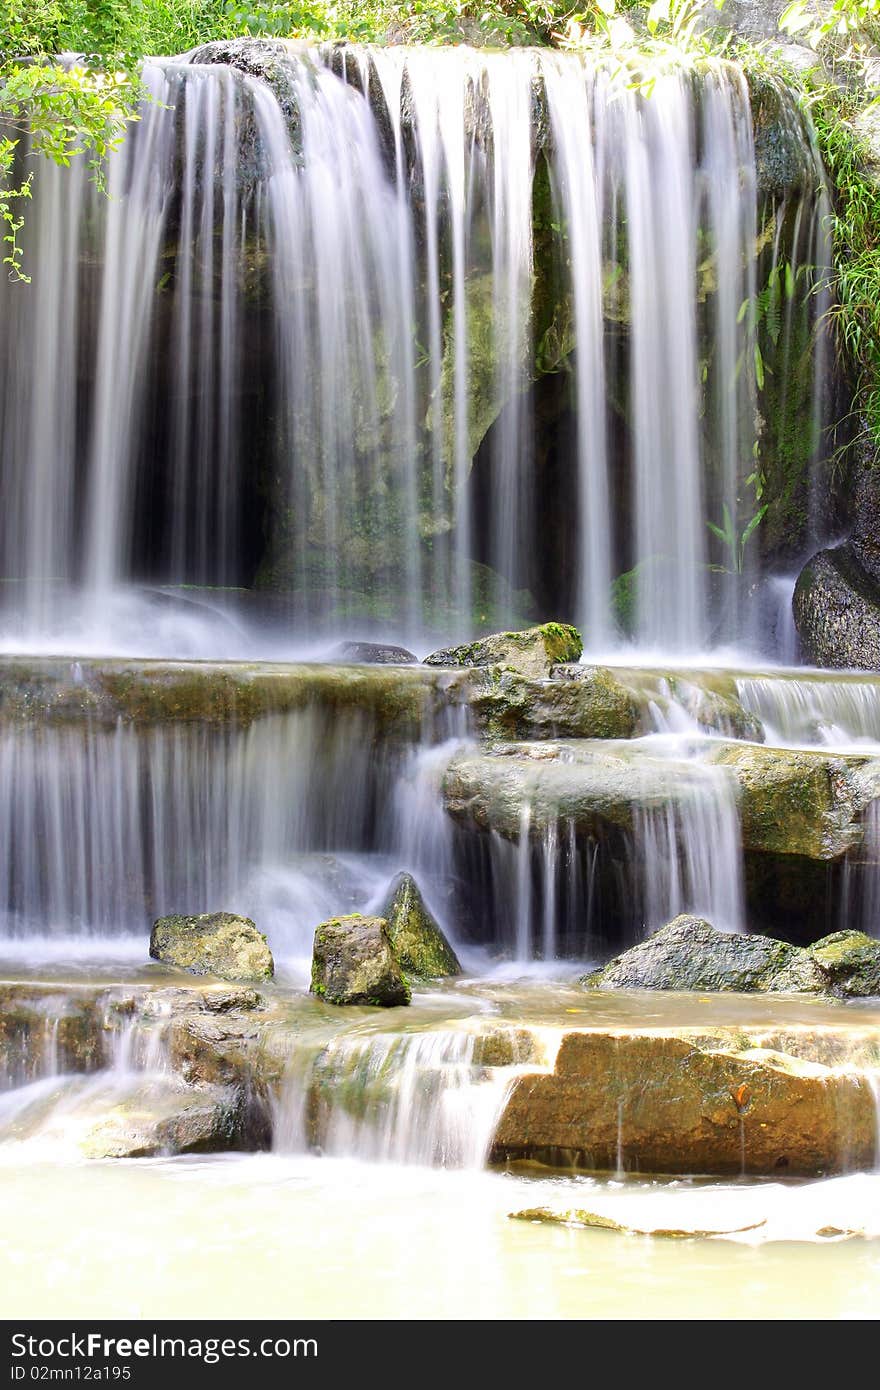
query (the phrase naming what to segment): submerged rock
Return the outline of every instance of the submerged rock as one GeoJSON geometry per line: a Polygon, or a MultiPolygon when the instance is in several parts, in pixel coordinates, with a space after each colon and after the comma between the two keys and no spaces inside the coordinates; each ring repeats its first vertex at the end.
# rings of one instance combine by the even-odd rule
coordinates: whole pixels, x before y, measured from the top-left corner
{"type": "Polygon", "coordinates": [[[437,979],[461,974],[461,966],[438,923],[426,905],[416,882],[409,873],[400,873],[392,884],[380,915],[387,922],[387,931],[395,957],[404,971],[424,979],[437,979]]]}
{"type": "Polygon", "coordinates": [[[496,1130],[492,1157],[497,1161],[529,1159],[596,1170],[715,1174],[814,1175],[862,1168],[873,1164],[876,1150],[874,1097],[866,1077],[755,1046],[739,1050],[730,1029],[725,1039],[682,1030],[666,1033],[653,1029],[640,1034],[623,1031],[573,1031],[563,1037],[552,1073],[522,1075],[515,1081],[496,1130]]]}
{"type": "Polygon", "coordinates": [[[736,1235],[759,1229],[766,1225],[766,1218],[743,1225],[708,1228],[692,1226],[674,1228],[655,1226],[634,1226],[620,1223],[608,1216],[580,1208],[557,1209],[545,1207],[537,1207],[510,1213],[510,1219],[527,1221],[531,1223],[552,1224],[583,1228],[608,1230],[621,1234],[647,1236],[663,1239],[678,1239],[711,1238],[736,1235]]]}
{"type": "Polygon", "coordinates": [[[477,640],[469,644],[439,650],[425,657],[425,664],[434,666],[457,667],[476,667],[501,666],[515,671],[530,680],[548,679],[554,666],[579,660],[583,650],[581,635],[576,628],[565,624],[551,622],[520,631],[497,633],[477,640]]]}
{"type": "Polygon", "coordinates": [[[331,653],[331,659],[358,664],[414,664],[417,660],[415,655],[403,647],[391,644],[374,643],[362,641],[341,642],[331,653]]]}
{"type": "Polygon", "coordinates": [[[825,981],[804,950],[767,937],[719,931],[706,921],[690,915],[682,915],[609,963],[603,969],[585,977],[582,982],[591,988],[607,990],[635,989],[755,992],[786,991],[818,993],[824,989],[825,981]]]}
{"type": "Polygon", "coordinates": [[[318,926],[315,933],[310,990],[328,1003],[337,1005],[360,1004],[388,1007],[410,1003],[411,994],[392,948],[385,918],[353,914],[326,921],[318,926]]]}
{"type": "Polygon", "coordinates": [[[240,1097],[234,1092],[211,1086],[190,1088],[170,1078],[160,1081],[146,1081],[116,1103],[80,1137],[79,1148],[89,1158],[130,1158],[198,1152],[216,1152],[237,1148],[243,1141],[240,1097]]]}
{"type": "Polygon", "coordinates": [[[794,618],[804,654],[809,661],[821,667],[872,670],[880,670],[880,588],[862,569],[848,546],[844,545],[838,549],[822,551],[805,566],[797,582],[793,599],[794,618]]]}
{"type": "Polygon", "coordinates": [[[273,977],[274,963],[265,935],[259,932],[251,919],[224,912],[191,916],[174,915],[158,919],[153,926],[150,942],[150,956],[198,975],[211,974],[230,980],[265,980],[273,977]]]}

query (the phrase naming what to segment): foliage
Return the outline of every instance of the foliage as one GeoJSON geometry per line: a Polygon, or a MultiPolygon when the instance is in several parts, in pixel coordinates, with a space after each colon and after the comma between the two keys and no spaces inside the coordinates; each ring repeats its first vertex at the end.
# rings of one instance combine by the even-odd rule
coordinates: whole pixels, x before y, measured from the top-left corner
{"type": "Polygon", "coordinates": [[[833,184],[834,198],[832,219],[835,302],[830,312],[839,351],[856,374],[854,413],[864,420],[875,440],[880,444],[880,187],[869,171],[869,155],[855,122],[865,109],[845,90],[828,84],[811,93],[808,98],[820,149],[833,184]]]}
{"type": "Polygon", "coordinates": [[[816,51],[825,46],[833,46],[840,58],[861,57],[876,38],[880,11],[880,0],[835,0],[826,11],[818,12],[808,4],[808,0],[795,0],[780,15],[779,28],[791,36],[806,40],[816,51]]]}
{"type": "Polygon", "coordinates": [[[725,547],[730,557],[730,570],[736,574],[743,573],[746,544],[757,529],[769,509],[769,503],[764,503],[749,520],[741,532],[726,502],[722,509],[723,526],[719,526],[710,521],[706,523],[710,530],[725,547]]]}

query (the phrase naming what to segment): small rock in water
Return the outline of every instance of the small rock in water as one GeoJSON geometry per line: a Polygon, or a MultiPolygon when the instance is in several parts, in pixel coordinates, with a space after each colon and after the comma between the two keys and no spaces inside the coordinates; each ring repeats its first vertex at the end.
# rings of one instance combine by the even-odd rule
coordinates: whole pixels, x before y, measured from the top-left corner
{"type": "Polygon", "coordinates": [[[410,1003],[411,994],[393,951],[385,918],[353,914],[324,921],[315,932],[310,991],[330,1004],[343,1005],[363,1004],[386,1007],[410,1003]]]}
{"type": "Polygon", "coordinates": [[[387,921],[388,934],[396,959],[403,970],[424,979],[435,979],[462,974],[460,963],[436,920],[425,903],[417,883],[409,873],[400,873],[393,882],[380,915],[387,921]]]}
{"type": "Polygon", "coordinates": [[[153,925],[150,942],[150,956],[198,975],[211,974],[230,980],[267,980],[274,976],[274,961],[265,936],[259,932],[251,919],[225,912],[217,912],[193,916],[173,915],[158,919],[153,925]]]}
{"type": "Polygon", "coordinates": [[[439,650],[425,657],[425,664],[449,667],[470,667],[503,666],[531,679],[548,679],[553,668],[560,664],[577,662],[582,654],[583,646],[581,636],[577,629],[569,625],[550,622],[529,629],[494,634],[464,645],[439,650]]]}
{"type": "Polygon", "coordinates": [[[331,653],[331,660],[359,664],[414,664],[417,660],[416,656],[405,648],[396,645],[355,641],[341,642],[331,653]]]}

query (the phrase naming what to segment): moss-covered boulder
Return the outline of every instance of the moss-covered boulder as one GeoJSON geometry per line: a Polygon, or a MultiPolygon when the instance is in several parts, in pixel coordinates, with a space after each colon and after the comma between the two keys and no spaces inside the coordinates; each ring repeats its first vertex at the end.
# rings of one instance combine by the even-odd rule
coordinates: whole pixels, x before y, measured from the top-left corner
{"type": "Polygon", "coordinates": [[[528,738],[630,738],[637,732],[640,718],[639,708],[633,693],[607,668],[560,664],[553,668],[551,680],[528,679],[502,666],[472,669],[452,693],[453,697],[467,703],[480,730],[493,739],[528,738]]]}
{"type": "Polygon", "coordinates": [[[737,780],[744,851],[827,861],[838,860],[862,843],[864,832],[859,817],[878,790],[868,760],[836,756],[820,751],[805,751],[729,743],[708,751],[714,764],[729,768],[737,780]]]}
{"type": "Polygon", "coordinates": [[[270,980],[274,973],[274,961],[265,935],[259,932],[251,919],[222,911],[193,916],[172,915],[158,919],[153,925],[150,942],[150,956],[196,975],[210,974],[229,980],[270,980]]]}
{"type": "Polygon", "coordinates": [[[385,918],[353,914],[325,921],[315,932],[310,991],[328,1003],[338,1005],[360,1004],[387,1007],[410,1003],[411,994],[393,950],[385,918]]]}
{"type": "Polygon", "coordinates": [[[836,549],[819,552],[803,569],[796,584],[793,601],[795,623],[805,657],[816,666],[880,671],[880,586],[864,572],[847,545],[836,549]]]}
{"type": "Polygon", "coordinates": [[[461,974],[461,967],[457,958],[438,923],[426,904],[415,879],[405,871],[397,876],[391,886],[381,913],[387,924],[387,930],[394,954],[400,966],[405,972],[423,979],[437,979],[461,974]]]}
{"type": "Polygon", "coordinates": [[[828,992],[845,998],[880,996],[880,941],[856,930],[843,930],[823,938],[809,948],[809,955],[824,978],[828,992]]]}
{"type": "Polygon", "coordinates": [[[607,990],[635,989],[752,992],[822,992],[826,981],[804,950],[766,936],[721,932],[705,920],[689,915],[681,915],[639,944],[617,957],[602,969],[583,978],[588,987],[607,990]]]}
{"type": "Polygon", "coordinates": [[[481,638],[471,643],[439,650],[428,655],[424,660],[427,665],[449,667],[477,667],[500,666],[514,671],[528,679],[537,680],[549,678],[552,668],[561,663],[578,662],[583,650],[582,638],[578,630],[570,625],[550,622],[524,630],[499,633],[481,638]]]}

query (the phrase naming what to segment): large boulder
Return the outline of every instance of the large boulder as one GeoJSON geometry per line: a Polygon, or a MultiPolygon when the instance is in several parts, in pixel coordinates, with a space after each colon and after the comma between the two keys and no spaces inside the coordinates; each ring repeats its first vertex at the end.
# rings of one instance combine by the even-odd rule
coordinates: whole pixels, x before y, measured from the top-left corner
{"type": "Polygon", "coordinates": [[[862,812],[879,791],[877,764],[861,757],[841,757],[818,750],[805,751],[729,743],[709,750],[708,755],[716,765],[729,768],[737,780],[743,850],[780,856],[798,856],[819,861],[836,861],[863,843],[862,812]]]}
{"type": "Polygon", "coordinates": [[[720,932],[705,920],[689,915],[681,915],[639,944],[617,957],[602,969],[583,978],[588,987],[606,990],[637,989],[754,992],[823,992],[825,979],[804,950],[765,936],[720,932]]]}
{"type": "Polygon", "coordinates": [[[528,679],[539,680],[549,678],[553,667],[562,663],[577,662],[582,654],[583,645],[580,633],[575,627],[553,621],[524,630],[499,633],[481,638],[469,644],[439,650],[428,655],[424,660],[427,665],[449,667],[478,667],[501,666],[514,671],[528,679]]]}
{"type": "Polygon", "coordinates": [[[315,931],[310,991],[328,1003],[338,1005],[360,1004],[387,1007],[410,1003],[411,993],[394,953],[385,918],[353,914],[325,921],[315,931]]]}
{"type": "Polygon", "coordinates": [[[405,872],[398,875],[392,884],[380,914],[387,924],[387,931],[396,961],[405,972],[423,979],[435,979],[462,974],[459,961],[435,918],[425,903],[417,883],[411,875],[405,872]]]}
{"type": "Polygon", "coordinates": [[[581,981],[588,987],[603,990],[660,990],[759,993],[775,992],[822,994],[842,998],[880,997],[880,942],[858,931],[840,931],[802,948],[761,935],[721,932],[704,920],[685,913],[581,981]]]}
{"type": "Polygon", "coordinates": [[[862,568],[848,545],[836,549],[821,551],[807,564],[799,576],[793,598],[794,618],[804,654],[808,661],[821,667],[873,670],[880,670],[880,587],[862,568]]]}
{"type": "Polygon", "coordinates": [[[872,1166],[876,1152],[874,1096],[867,1077],[757,1046],[737,1049],[735,1041],[654,1029],[644,1032],[574,1030],[563,1037],[552,1072],[521,1075],[514,1083],[495,1132],[492,1156],[495,1161],[530,1159],[597,1170],[715,1174],[814,1175],[872,1166]]]}
{"type": "Polygon", "coordinates": [[[270,980],[274,973],[274,961],[265,936],[259,932],[251,919],[224,912],[217,912],[192,916],[173,915],[158,919],[153,925],[150,942],[150,956],[196,975],[211,974],[227,980],[270,980]]]}

